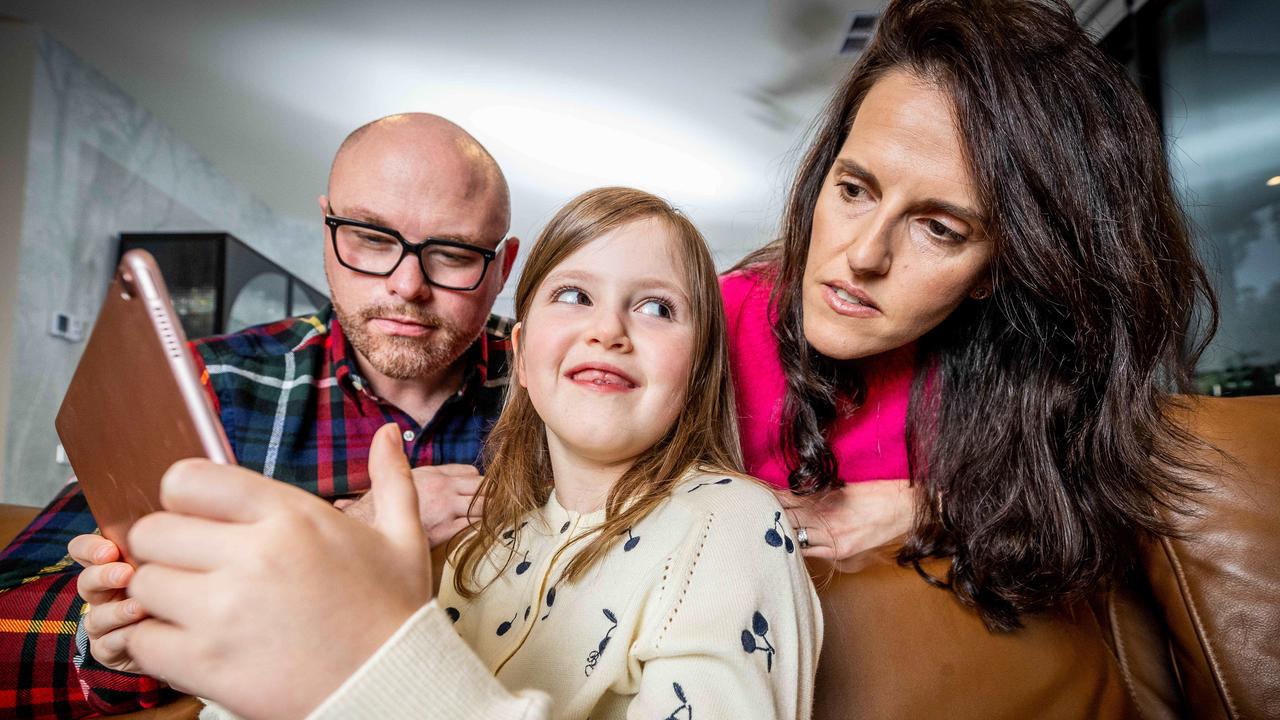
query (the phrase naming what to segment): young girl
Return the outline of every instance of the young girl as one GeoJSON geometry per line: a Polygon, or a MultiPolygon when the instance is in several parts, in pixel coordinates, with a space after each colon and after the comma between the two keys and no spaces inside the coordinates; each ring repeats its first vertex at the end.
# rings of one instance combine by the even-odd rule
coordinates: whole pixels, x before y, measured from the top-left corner
{"type": "Polygon", "coordinates": [[[508,687],[544,689],[560,717],[687,717],[694,707],[712,717],[807,717],[818,639],[817,604],[785,523],[765,490],[737,475],[740,458],[722,315],[713,265],[697,229],[661,199],[632,189],[608,188],[583,194],[558,214],[539,238],[517,286],[516,380],[491,438],[489,469],[479,493],[489,498],[476,532],[463,540],[443,578],[439,601],[462,638],[508,687]]]}
{"type": "MultiPolygon", "coordinates": [[[[418,540],[376,538],[300,493],[288,502],[250,501],[268,516],[308,515],[285,532],[225,538],[252,557],[281,553],[296,560],[259,575],[243,557],[226,565],[224,581],[192,583],[191,592],[217,587],[220,596],[165,615],[185,579],[172,574],[163,590],[150,587],[146,564],[138,571],[137,599],[183,636],[184,653],[148,652],[148,620],[135,630],[140,665],[245,715],[276,716],[312,711],[316,717],[793,718],[809,717],[822,627],[817,598],[781,508],[767,488],[743,478],[718,281],[703,239],[687,219],[652,194],[607,187],[580,195],[556,215],[535,245],[516,291],[515,382],[490,441],[483,516],[452,550],[437,599],[416,610],[411,605],[421,574],[407,561],[411,572],[388,578],[389,559],[405,548],[421,556],[418,540]],[[335,623],[369,629],[377,640],[341,629],[319,643],[297,628],[336,625],[329,613],[341,607],[363,613],[335,623]],[[236,621],[199,615],[209,605],[236,621]]],[[[263,486],[241,469],[200,466],[201,482],[167,481],[171,497],[206,492],[215,471],[239,493],[289,493],[289,488],[263,486]]],[[[145,561],[151,546],[167,566],[188,567],[149,522],[141,525],[130,541],[145,561]]],[[[379,494],[378,523],[411,525],[415,512],[405,498],[379,494]]],[[[378,494],[388,456],[398,448],[389,432],[375,438],[370,465],[378,494]]],[[[172,539],[176,522],[199,520],[168,513],[162,530],[172,539]]],[[[201,502],[176,501],[189,516],[202,514],[201,502]]]]}

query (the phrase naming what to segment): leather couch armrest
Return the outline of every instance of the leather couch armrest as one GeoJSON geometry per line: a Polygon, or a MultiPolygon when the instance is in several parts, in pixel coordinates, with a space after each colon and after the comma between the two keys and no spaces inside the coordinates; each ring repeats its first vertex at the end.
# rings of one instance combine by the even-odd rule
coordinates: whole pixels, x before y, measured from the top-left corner
{"type": "Polygon", "coordinates": [[[0,504],[0,547],[6,546],[35,518],[40,508],[8,504],[0,504]]]}
{"type": "Polygon", "coordinates": [[[1175,414],[1193,434],[1213,445],[1200,459],[1208,470],[1195,478],[1207,489],[1196,499],[1198,516],[1174,519],[1184,536],[1153,544],[1145,551],[1144,566],[1170,634],[1172,654],[1188,705],[1196,718],[1271,717],[1280,706],[1280,397],[1243,397],[1239,398],[1187,398],[1175,414]]]}

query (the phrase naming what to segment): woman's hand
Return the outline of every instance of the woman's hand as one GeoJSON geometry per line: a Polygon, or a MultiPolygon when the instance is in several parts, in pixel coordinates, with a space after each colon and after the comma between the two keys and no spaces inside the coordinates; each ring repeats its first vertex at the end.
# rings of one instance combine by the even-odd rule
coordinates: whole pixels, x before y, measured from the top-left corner
{"type": "Polygon", "coordinates": [[[371,527],[344,516],[316,496],[240,468],[197,460],[174,464],[162,481],[161,501],[167,511],[146,516],[130,531],[129,546],[140,563],[128,590],[152,616],[129,629],[126,649],[144,671],[182,689],[215,700],[236,714],[253,718],[303,717],[333,691],[432,596],[432,572],[427,538],[420,523],[414,483],[395,425],[387,425],[374,436],[368,465],[379,512],[371,527]]]}
{"type": "Polygon", "coordinates": [[[851,483],[813,496],[797,496],[786,490],[775,491],[797,533],[804,527],[808,538],[808,547],[801,550],[805,556],[833,561],[840,572],[854,572],[866,562],[867,552],[887,544],[902,536],[910,529],[914,514],[916,493],[907,480],[883,480],[851,483]]]}
{"type": "Polygon", "coordinates": [[[137,600],[126,597],[125,588],[133,576],[134,568],[128,564],[120,561],[121,553],[116,544],[98,535],[87,534],[74,537],[67,546],[70,556],[85,568],[77,577],[77,590],[80,596],[89,606],[89,611],[79,620],[89,639],[90,654],[103,666],[120,672],[137,673],[141,671],[126,650],[125,642],[129,627],[146,616],[137,600]]]}

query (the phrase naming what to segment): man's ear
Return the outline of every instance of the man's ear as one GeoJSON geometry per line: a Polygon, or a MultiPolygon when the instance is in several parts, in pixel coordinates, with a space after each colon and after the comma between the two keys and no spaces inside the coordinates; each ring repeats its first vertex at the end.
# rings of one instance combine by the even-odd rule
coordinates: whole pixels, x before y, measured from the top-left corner
{"type": "Polygon", "coordinates": [[[502,284],[504,287],[511,274],[518,255],[520,244],[518,237],[513,236],[508,238],[503,248],[502,271],[502,284]]]}
{"type": "Polygon", "coordinates": [[[326,215],[330,213],[329,200],[325,194],[321,194],[318,198],[318,204],[321,210],[322,215],[326,215]]]}
{"type": "Polygon", "coordinates": [[[521,347],[523,327],[522,323],[516,323],[511,330],[512,352],[514,359],[514,373],[517,381],[520,386],[527,389],[527,385],[525,381],[523,359],[521,351],[521,347]]]}

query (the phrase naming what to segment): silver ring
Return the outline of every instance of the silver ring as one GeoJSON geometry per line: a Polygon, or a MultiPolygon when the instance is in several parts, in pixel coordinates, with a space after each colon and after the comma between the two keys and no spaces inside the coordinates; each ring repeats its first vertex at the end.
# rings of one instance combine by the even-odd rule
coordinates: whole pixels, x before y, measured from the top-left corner
{"type": "Polygon", "coordinates": [[[810,545],[807,529],[802,526],[797,528],[797,532],[796,533],[799,546],[802,549],[807,549],[810,545]]]}

